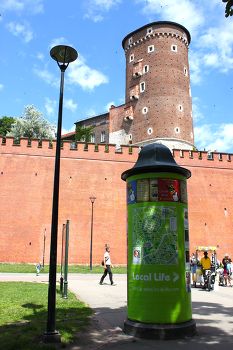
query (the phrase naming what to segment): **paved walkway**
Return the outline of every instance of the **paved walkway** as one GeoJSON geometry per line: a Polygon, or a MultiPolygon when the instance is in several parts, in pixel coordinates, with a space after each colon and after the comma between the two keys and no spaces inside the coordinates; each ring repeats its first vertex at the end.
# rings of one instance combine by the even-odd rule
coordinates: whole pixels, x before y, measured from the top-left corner
{"type": "MultiPolygon", "coordinates": [[[[180,350],[184,349],[193,350],[220,350],[224,349],[228,350],[233,349],[233,288],[216,286],[215,290],[210,292],[199,289],[192,289],[193,318],[196,320],[198,334],[192,338],[182,340],[170,341],[161,341],[140,339],[125,335],[122,330],[127,313],[127,302],[126,275],[114,275],[114,280],[117,286],[111,286],[106,278],[105,284],[99,286],[100,275],[88,274],[70,274],[68,283],[69,289],[77,295],[79,299],[90,305],[94,312],[94,316],[91,324],[87,332],[83,333],[75,344],[69,347],[69,350],[92,350],[96,349],[113,350],[148,350],[153,348],[160,350],[180,350]]],[[[0,273],[0,281],[7,280],[48,282],[48,275],[44,275],[36,276],[32,274],[4,274],[0,273]]]]}

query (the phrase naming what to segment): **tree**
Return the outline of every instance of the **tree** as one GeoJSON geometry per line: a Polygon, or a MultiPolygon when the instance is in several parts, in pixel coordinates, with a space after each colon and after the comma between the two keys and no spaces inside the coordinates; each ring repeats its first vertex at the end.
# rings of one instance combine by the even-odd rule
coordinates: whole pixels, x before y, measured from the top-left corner
{"type": "Polygon", "coordinates": [[[55,126],[53,125],[43,117],[41,112],[39,112],[33,105],[29,105],[25,107],[24,115],[21,117],[16,119],[14,124],[12,126],[11,131],[8,135],[13,137],[18,140],[21,137],[28,137],[29,139],[36,138],[41,140],[44,139],[53,139],[55,136],[55,126]]]}
{"type": "Polygon", "coordinates": [[[233,14],[233,0],[222,0],[222,2],[226,3],[225,12],[225,17],[232,16],[233,14]]]}
{"type": "Polygon", "coordinates": [[[86,127],[84,126],[76,126],[75,135],[75,140],[78,141],[82,141],[86,143],[90,142],[91,140],[91,136],[93,132],[94,128],[93,126],[86,127]]]}
{"type": "Polygon", "coordinates": [[[3,116],[4,117],[0,118],[0,135],[5,136],[11,131],[12,124],[15,122],[15,118],[11,117],[3,116]]]}

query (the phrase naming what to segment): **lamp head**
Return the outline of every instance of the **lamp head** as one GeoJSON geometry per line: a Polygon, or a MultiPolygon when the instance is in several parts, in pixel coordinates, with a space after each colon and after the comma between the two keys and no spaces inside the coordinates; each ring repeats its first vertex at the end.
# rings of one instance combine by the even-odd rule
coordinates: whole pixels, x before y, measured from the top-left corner
{"type": "Polygon", "coordinates": [[[65,70],[68,67],[69,63],[74,61],[77,59],[78,55],[77,51],[73,48],[69,46],[65,45],[57,45],[50,50],[50,56],[56,61],[60,68],[65,70]]]}
{"type": "Polygon", "coordinates": [[[92,196],[90,197],[89,198],[91,202],[91,203],[95,203],[94,202],[96,198],[97,197],[92,196]]]}

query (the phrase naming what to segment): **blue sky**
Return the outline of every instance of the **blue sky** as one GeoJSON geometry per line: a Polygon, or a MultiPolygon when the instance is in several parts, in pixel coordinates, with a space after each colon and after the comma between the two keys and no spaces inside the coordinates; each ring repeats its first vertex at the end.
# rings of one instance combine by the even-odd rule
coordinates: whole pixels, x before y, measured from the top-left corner
{"type": "Polygon", "coordinates": [[[233,91],[233,18],[224,16],[224,4],[219,0],[127,0],[68,0],[64,1],[50,0],[0,0],[0,40],[1,44],[0,65],[1,69],[0,80],[0,116],[6,115],[18,117],[22,115],[26,105],[32,104],[43,113],[44,117],[53,123],[57,121],[60,75],[60,70],[49,54],[51,47],[60,44],[72,45],[79,53],[78,61],[70,64],[65,74],[64,106],[63,113],[63,132],[71,131],[76,121],[92,115],[105,113],[111,104],[118,105],[124,103],[125,93],[125,57],[121,44],[124,37],[132,31],[148,23],[160,20],[174,21],[183,25],[190,31],[192,40],[189,51],[193,105],[195,144],[199,149],[214,150],[233,153],[233,109],[231,108],[233,91]]]}

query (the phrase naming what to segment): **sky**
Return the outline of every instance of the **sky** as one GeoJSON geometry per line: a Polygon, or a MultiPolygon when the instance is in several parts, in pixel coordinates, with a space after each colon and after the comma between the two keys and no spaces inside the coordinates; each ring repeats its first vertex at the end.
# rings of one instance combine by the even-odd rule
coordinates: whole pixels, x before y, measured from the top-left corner
{"type": "Polygon", "coordinates": [[[116,106],[123,104],[125,99],[125,56],[122,47],[122,39],[131,32],[151,22],[160,21],[173,21],[185,26],[191,34],[191,43],[189,49],[189,58],[192,96],[195,145],[199,150],[206,150],[233,153],[233,110],[232,106],[233,84],[233,17],[225,18],[225,4],[220,0],[93,0],[0,0],[0,40],[1,44],[0,63],[0,116],[8,116],[19,117],[23,115],[25,106],[33,105],[53,124],[57,124],[60,78],[60,70],[50,55],[51,48],[57,45],[70,45],[78,51],[78,59],[69,65],[65,73],[63,116],[63,133],[73,131],[75,122],[90,116],[106,113],[112,104],[116,106]]]}

